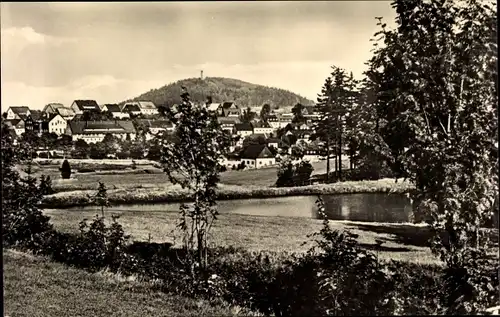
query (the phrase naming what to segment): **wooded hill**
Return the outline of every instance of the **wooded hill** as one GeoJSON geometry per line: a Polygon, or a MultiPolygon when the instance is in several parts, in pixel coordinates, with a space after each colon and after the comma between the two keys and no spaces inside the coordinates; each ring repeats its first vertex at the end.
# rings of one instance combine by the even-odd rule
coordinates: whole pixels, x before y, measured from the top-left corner
{"type": "Polygon", "coordinates": [[[171,105],[180,103],[181,87],[186,87],[191,97],[194,102],[206,102],[207,96],[211,96],[214,103],[228,102],[232,101],[241,107],[254,107],[261,106],[267,103],[274,108],[290,108],[299,103],[306,105],[314,105],[313,101],[286,90],[254,84],[235,79],[215,77],[208,77],[202,80],[199,78],[191,78],[182,80],[169,84],[158,89],[153,89],[131,100],[136,101],[145,100],[154,102],[157,106],[162,105],[171,105]]]}

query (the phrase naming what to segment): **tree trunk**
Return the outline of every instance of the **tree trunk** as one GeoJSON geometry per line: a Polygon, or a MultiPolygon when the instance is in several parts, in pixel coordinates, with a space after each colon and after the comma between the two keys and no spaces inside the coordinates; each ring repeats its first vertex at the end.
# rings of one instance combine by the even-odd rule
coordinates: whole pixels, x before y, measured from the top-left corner
{"type": "Polygon", "coordinates": [[[329,179],[330,163],[330,148],[329,139],[327,139],[326,144],[326,161],[327,159],[326,166],[326,172],[325,183],[328,183],[329,179]]]}
{"type": "Polygon", "coordinates": [[[339,135],[339,144],[338,148],[339,164],[339,173],[338,177],[339,181],[341,181],[342,175],[342,130],[340,130],[339,135]]]}

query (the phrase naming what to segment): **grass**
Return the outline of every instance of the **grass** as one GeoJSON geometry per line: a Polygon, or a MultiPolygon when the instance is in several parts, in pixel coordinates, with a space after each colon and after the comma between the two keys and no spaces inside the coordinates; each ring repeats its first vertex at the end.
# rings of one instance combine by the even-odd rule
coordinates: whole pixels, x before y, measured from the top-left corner
{"type": "MultiPolygon", "coordinates": [[[[312,242],[308,235],[320,230],[322,224],[320,220],[304,218],[239,215],[235,214],[221,214],[215,222],[211,232],[210,242],[214,245],[240,247],[250,251],[297,252],[304,252],[312,246],[312,242]]],[[[424,242],[427,236],[425,227],[407,224],[393,224],[338,221],[329,221],[332,227],[339,230],[348,229],[357,234],[359,243],[366,249],[374,249],[377,239],[384,241],[379,255],[381,259],[387,260],[392,259],[424,264],[439,264],[439,260],[432,254],[424,242]]],[[[163,242],[180,243],[180,236],[176,229],[178,214],[174,212],[131,211],[109,212],[105,215],[110,218],[112,213],[120,216],[119,221],[123,226],[126,233],[131,235],[131,240],[142,241],[148,241],[150,233],[152,242],[163,243],[163,242]]],[[[49,209],[44,211],[51,219],[57,229],[68,232],[75,232],[78,228],[79,221],[92,218],[97,212],[92,210],[73,210],[49,209]]]]}
{"type": "MultiPolygon", "coordinates": [[[[411,189],[411,183],[401,181],[397,183],[391,179],[383,179],[376,181],[355,181],[327,184],[320,184],[298,187],[285,187],[281,188],[269,187],[228,185],[222,184],[218,186],[217,193],[219,200],[240,199],[263,198],[294,196],[357,193],[404,193],[411,189]]],[[[111,187],[108,191],[109,200],[113,204],[157,203],[189,201],[190,195],[188,191],[177,185],[166,184],[156,184],[152,180],[150,184],[139,185],[118,183],[120,185],[111,187]]],[[[69,191],[58,193],[44,197],[42,206],[50,208],[60,208],[91,205],[91,200],[87,195],[94,195],[96,188],[95,183],[91,189],[80,190],[77,182],[65,184],[69,191]]],[[[152,178],[156,175],[146,174],[152,178]]]]}
{"type": "MultiPolygon", "coordinates": [[[[72,178],[75,180],[70,183],[61,181],[59,168],[63,161],[57,159],[40,161],[45,163],[41,164],[38,160],[33,168],[34,175],[38,177],[43,174],[50,176],[53,181],[53,187],[56,192],[63,191],[96,189],[99,181],[104,183],[111,188],[130,188],[155,184],[159,187],[163,187],[171,184],[166,174],[160,169],[153,167],[155,163],[147,160],[137,160],[137,170],[131,170],[131,160],[69,160],[73,171],[72,178]],[[88,168],[96,170],[96,172],[82,173],[76,172],[80,168],[88,168]],[[141,171],[148,170],[148,173],[141,171]]],[[[261,169],[250,169],[239,171],[230,170],[221,174],[221,184],[229,185],[267,187],[274,186],[277,178],[277,167],[270,167],[261,169]]],[[[326,161],[312,162],[314,169],[313,174],[324,174],[326,170],[326,161]]],[[[345,168],[349,164],[345,164],[345,168]]]]}
{"type": "Polygon", "coordinates": [[[87,317],[106,316],[145,316],[224,316],[251,315],[251,312],[235,307],[219,305],[213,305],[206,301],[198,300],[157,292],[152,289],[150,284],[139,281],[133,277],[125,278],[119,275],[109,273],[105,271],[93,274],[51,262],[47,259],[7,249],[3,253],[4,295],[4,316],[14,317],[75,316],[87,317]]]}

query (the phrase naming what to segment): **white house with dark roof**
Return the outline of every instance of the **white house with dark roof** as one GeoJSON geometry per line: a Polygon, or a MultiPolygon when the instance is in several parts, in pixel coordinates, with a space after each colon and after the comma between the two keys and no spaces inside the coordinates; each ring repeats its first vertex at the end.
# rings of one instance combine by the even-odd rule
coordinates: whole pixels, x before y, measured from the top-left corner
{"type": "Polygon", "coordinates": [[[15,106],[13,107],[9,107],[7,111],[7,115],[6,119],[11,120],[16,119],[20,119],[24,116],[25,117],[31,114],[29,107],[25,106],[15,106]]]}
{"type": "Polygon", "coordinates": [[[133,102],[129,102],[125,103],[124,108],[128,108],[133,105],[138,107],[137,108],[139,109],[139,113],[143,115],[157,115],[159,114],[158,110],[156,106],[153,102],[147,101],[131,101],[133,102]]]}
{"type": "Polygon", "coordinates": [[[261,168],[271,166],[276,164],[276,160],[275,157],[269,149],[266,144],[249,144],[246,148],[242,150],[240,157],[240,161],[245,163],[245,166],[249,168],[261,168]]]}
{"type": "Polygon", "coordinates": [[[247,122],[242,122],[244,123],[238,123],[234,125],[234,134],[241,136],[243,138],[253,134],[253,127],[251,123],[247,122]]]}
{"type": "Polygon", "coordinates": [[[48,116],[46,120],[48,125],[48,132],[50,133],[54,133],[60,136],[66,133],[67,125],[67,121],[58,113],[53,113],[48,116]]]}
{"type": "Polygon", "coordinates": [[[101,110],[98,104],[95,100],[75,100],[72,104],[70,108],[76,113],[74,114],[83,114],[84,111],[96,112],[100,112],[101,110]]]}
{"type": "Polygon", "coordinates": [[[93,143],[102,142],[106,134],[110,133],[115,136],[124,140],[125,140],[128,134],[131,140],[135,139],[136,135],[136,130],[132,121],[117,120],[113,121],[72,121],[68,123],[66,134],[72,136],[72,140],[75,141],[81,139],[88,143],[93,143]]]}
{"type": "Polygon", "coordinates": [[[115,118],[122,119],[126,118],[130,118],[130,114],[126,112],[123,112],[118,104],[104,104],[101,109],[102,112],[110,112],[114,119],[115,118]]]}

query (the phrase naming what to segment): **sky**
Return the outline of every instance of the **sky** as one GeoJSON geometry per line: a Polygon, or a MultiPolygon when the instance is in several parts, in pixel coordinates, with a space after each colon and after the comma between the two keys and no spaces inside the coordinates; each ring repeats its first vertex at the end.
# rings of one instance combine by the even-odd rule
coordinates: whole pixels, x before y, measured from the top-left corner
{"type": "Polygon", "coordinates": [[[49,102],[60,102],[69,106],[74,99],[95,99],[99,104],[120,102],[148,91],[185,78],[199,77],[202,69],[205,76],[234,78],[253,83],[287,89],[314,101],[333,65],[352,71],[355,77],[361,77],[373,46],[370,40],[378,29],[375,17],[380,16],[390,25],[394,22],[395,13],[388,1],[289,1],[278,2],[264,1],[242,2],[172,2],[80,3],[76,2],[26,3],[0,3],[1,39],[1,111],[11,106],[28,106],[33,109],[41,109],[49,102]]]}

